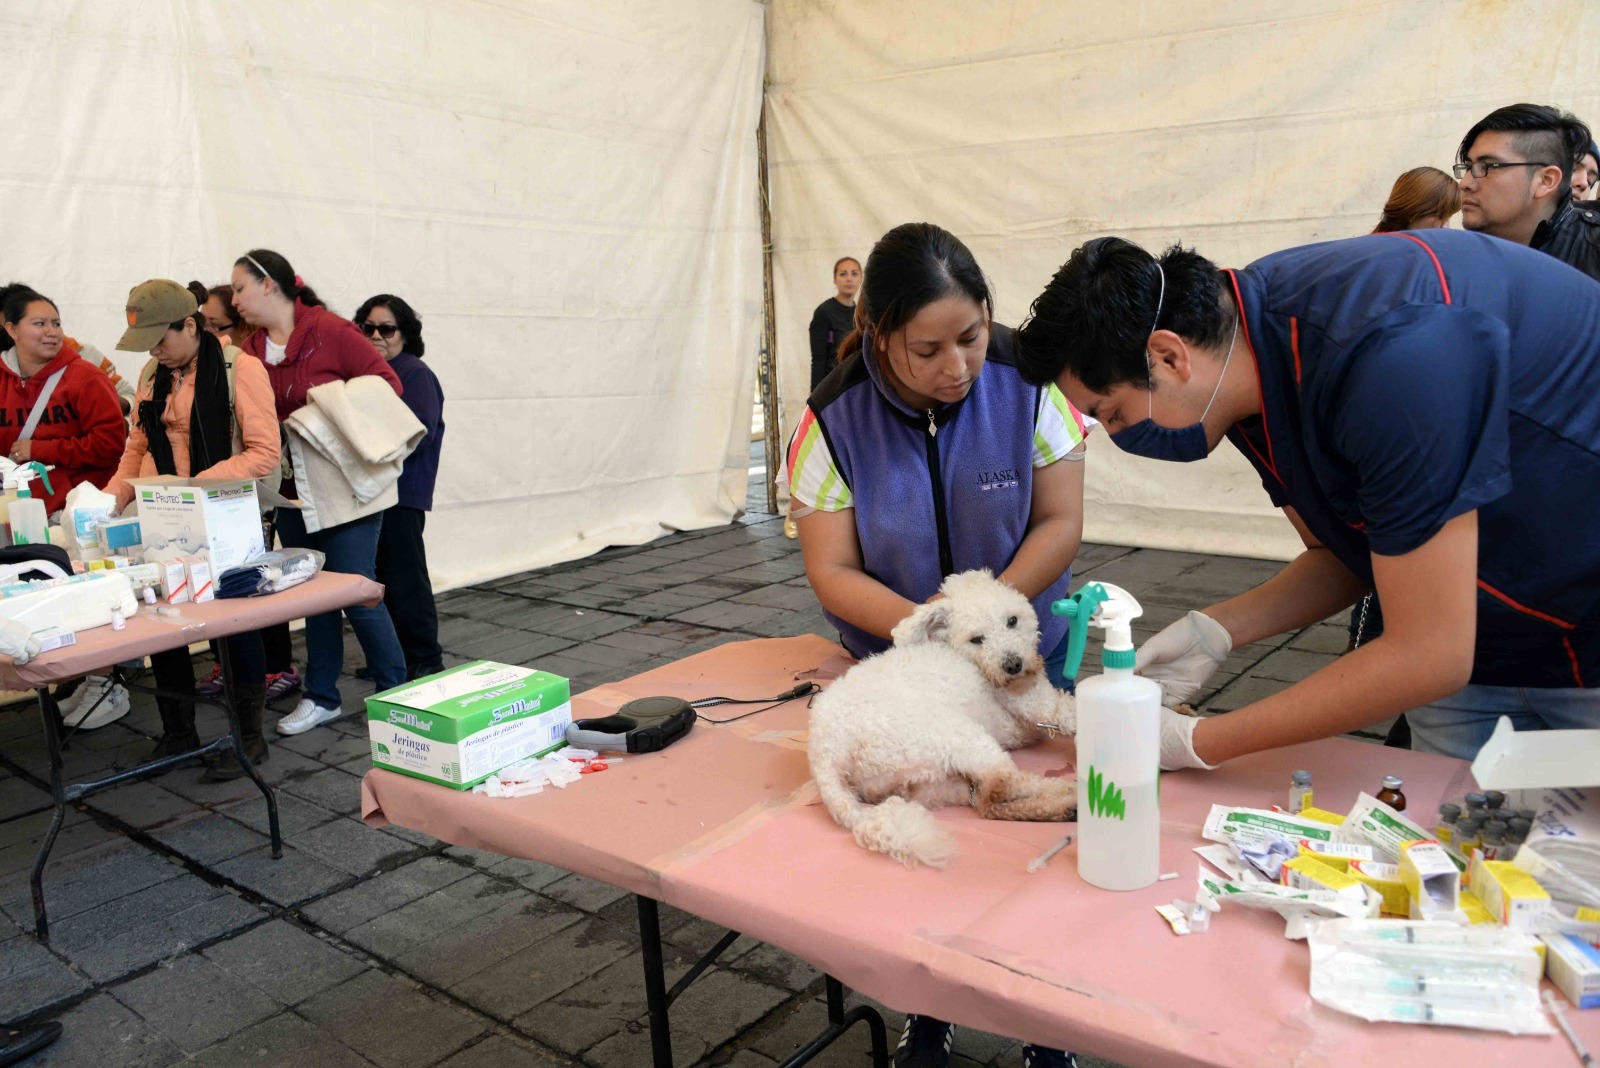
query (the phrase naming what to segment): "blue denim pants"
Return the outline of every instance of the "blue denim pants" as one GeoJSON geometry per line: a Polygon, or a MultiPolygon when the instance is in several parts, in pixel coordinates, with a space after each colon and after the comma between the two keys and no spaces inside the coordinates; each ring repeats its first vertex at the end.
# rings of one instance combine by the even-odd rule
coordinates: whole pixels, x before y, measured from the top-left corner
{"type": "Polygon", "coordinates": [[[1412,749],[1472,760],[1494,731],[1500,715],[1509,716],[1517,731],[1548,729],[1600,729],[1600,688],[1527,688],[1469,685],[1452,695],[1406,713],[1412,731],[1412,749]]]}
{"type": "Polygon", "coordinates": [[[1075,679],[1065,677],[1064,669],[1070,638],[1070,629],[1068,634],[1063,636],[1057,647],[1046,656],[1044,661],[1047,678],[1056,688],[1069,693],[1075,693],[1075,679]]]}
{"type": "MultiPolygon", "coordinates": [[[[284,547],[309,548],[324,552],[326,571],[359,575],[375,580],[377,550],[383,519],[381,512],[341,525],[312,533],[306,531],[301,511],[281,506],[277,512],[277,531],[284,547]]],[[[330,612],[306,619],[307,662],[304,683],[305,695],[324,707],[340,708],[341,699],[337,684],[343,669],[344,645],[340,612],[330,612]]],[[[379,693],[406,682],[405,658],[388,610],[381,602],[375,606],[353,606],[343,610],[358,638],[379,693]]]]}

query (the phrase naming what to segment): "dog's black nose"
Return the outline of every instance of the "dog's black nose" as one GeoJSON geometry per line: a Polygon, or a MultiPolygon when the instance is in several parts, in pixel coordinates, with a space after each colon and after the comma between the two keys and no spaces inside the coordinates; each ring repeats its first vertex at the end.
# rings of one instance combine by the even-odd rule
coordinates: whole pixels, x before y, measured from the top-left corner
{"type": "Polygon", "coordinates": [[[1004,670],[1011,675],[1015,675],[1022,671],[1023,665],[1022,657],[1013,655],[1006,658],[1003,664],[1004,670]]]}

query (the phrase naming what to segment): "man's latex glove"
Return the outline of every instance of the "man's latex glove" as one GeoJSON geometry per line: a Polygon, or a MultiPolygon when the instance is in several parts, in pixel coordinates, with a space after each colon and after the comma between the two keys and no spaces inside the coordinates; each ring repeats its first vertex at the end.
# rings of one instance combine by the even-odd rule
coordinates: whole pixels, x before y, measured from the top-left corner
{"type": "Polygon", "coordinates": [[[16,665],[23,665],[30,661],[40,651],[40,643],[27,626],[15,620],[0,620],[0,653],[11,657],[16,665]]]}
{"type": "Polygon", "coordinates": [[[1212,770],[1216,766],[1206,764],[1195,752],[1193,744],[1193,734],[1200,717],[1183,714],[1167,708],[1161,708],[1160,768],[1164,771],[1174,771],[1189,768],[1212,770]]]}
{"type": "Polygon", "coordinates": [[[1137,652],[1136,673],[1157,682],[1163,690],[1163,704],[1169,707],[1191,702],[1211,676],[1232,652],[1232,640],[1226,629],[1214,619],[1198,611],[1191,611],[1147,641],[1137,652]]]}

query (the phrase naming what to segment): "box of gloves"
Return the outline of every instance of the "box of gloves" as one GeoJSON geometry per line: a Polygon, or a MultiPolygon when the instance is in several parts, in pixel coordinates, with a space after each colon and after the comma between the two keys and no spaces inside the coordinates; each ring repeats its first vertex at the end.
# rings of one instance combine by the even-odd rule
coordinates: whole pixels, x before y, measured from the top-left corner
{"type": "Polygon", "coordinates": [[[569,680],[537,669],[476,661],[405,684],[367,699],[367,714],[374,766],[461,790],[469,789],[504,767],[526,757],[541,755],[565,744],[565,731],[572,718],[569,680]]]}
{"type": "Polygon", "coordinates": [[[185,479],[157,476],[130,480],[136,495],[140,533],[146,552],[173,549],[184,555],[205,552],[217,576],[264,550],[261,512],[254,480],[185,479]]]}

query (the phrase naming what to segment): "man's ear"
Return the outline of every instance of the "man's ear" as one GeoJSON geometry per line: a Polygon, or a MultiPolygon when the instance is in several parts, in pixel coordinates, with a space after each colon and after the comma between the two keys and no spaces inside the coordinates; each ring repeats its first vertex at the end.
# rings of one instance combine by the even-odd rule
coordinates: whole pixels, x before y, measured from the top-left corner
{"type": "Polygon", "coordinates": [[[942,641],[950,623],[951,608],[947,601],[942,600],[920,605],[893,629],[891,638],[895,645],[906,645],[942,641]]]}
{"type": "Polygon", "coordinates": [[[1533,195],[1538,200],[1555,194],[1560,188],[1562,177],[1561,169],[1557,166],[1552,165],[1538,169],[1535,173],[1533,195]]]}
{"type": "Polygon", "coordinates": [[[1183,338],[1174,331],[1164,329],[1155,331],[1149,338],[1148,349],[1153,367],[1157,365],[1164,367],[1175,376],[1179,385],[1186,384],[1193,372],[1190,348],[1183,338]]]}

